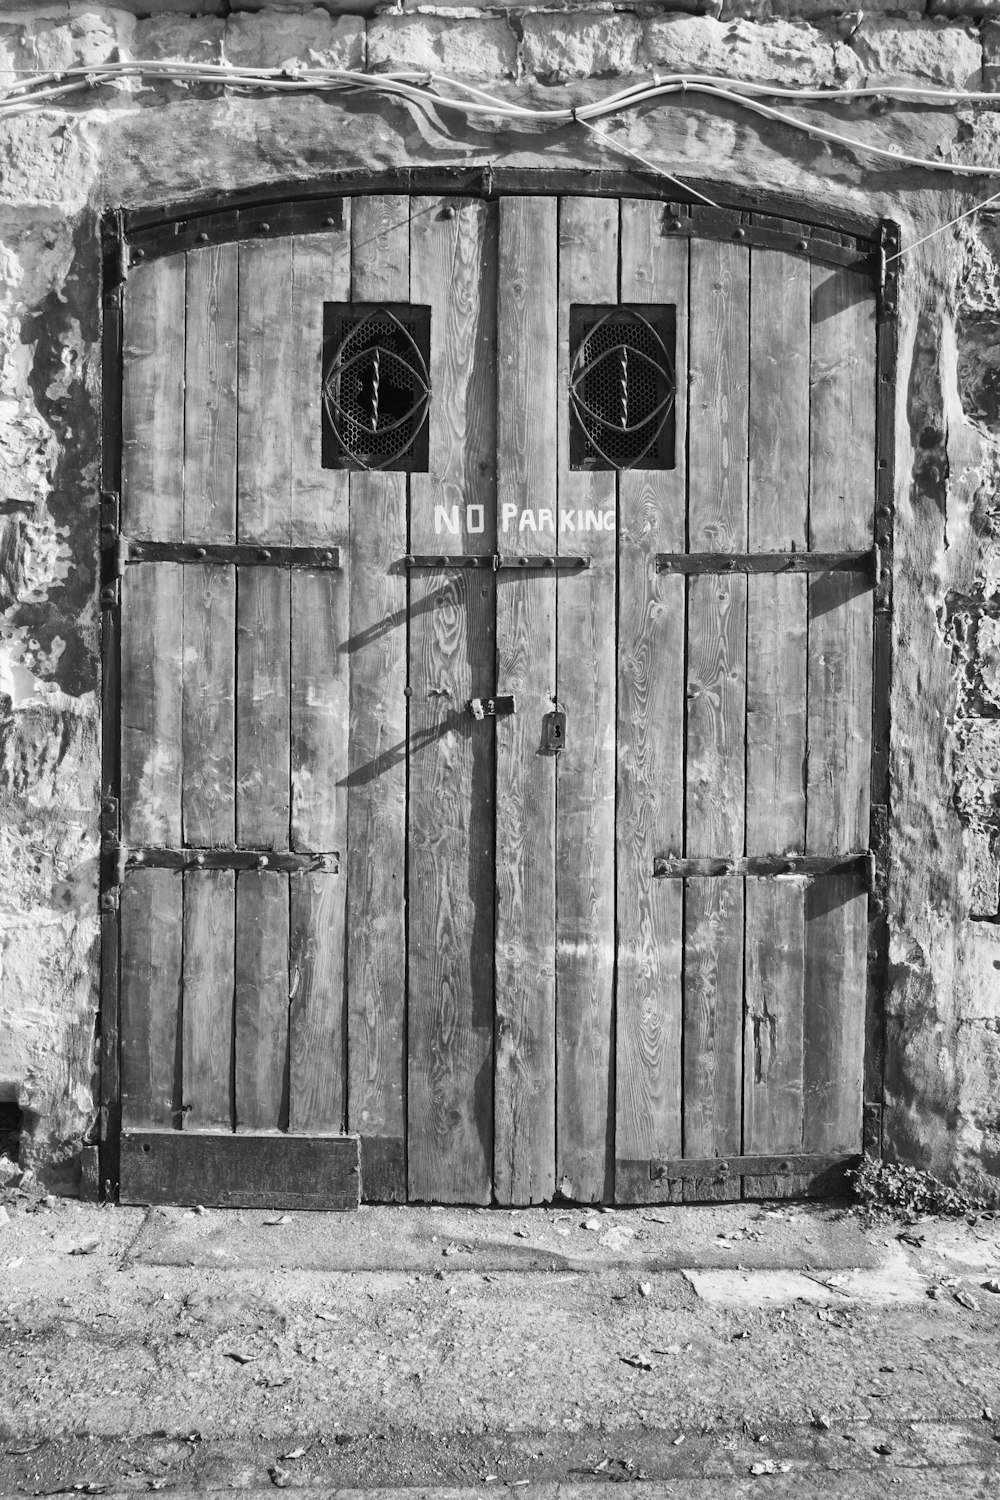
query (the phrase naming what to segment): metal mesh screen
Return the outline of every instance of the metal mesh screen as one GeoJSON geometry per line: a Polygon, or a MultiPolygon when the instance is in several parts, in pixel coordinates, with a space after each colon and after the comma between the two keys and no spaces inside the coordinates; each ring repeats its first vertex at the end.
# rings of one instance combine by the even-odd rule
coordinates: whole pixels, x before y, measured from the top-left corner
{"type": "Polygon", "coordinates": [[[329,466],[368,469],[403,469],[409,471],[426,467],[426,427],[431,391],[428,370],[429,309],[328,307],[328,324],[334,323],[328,343],[331,348],[323,379],[323,401],[327,427],[324,461],[329,466]]]}
{"type": "Polygon", "coordinates": [[[640,312],[627,306],[612,309],[575,307],[571,309],[571,363],[569,385],[571,424],[571,467],[589,469],[668,468],[673,466],[674,361],[673,356],[673,309],[649,307],[640,312]]]}

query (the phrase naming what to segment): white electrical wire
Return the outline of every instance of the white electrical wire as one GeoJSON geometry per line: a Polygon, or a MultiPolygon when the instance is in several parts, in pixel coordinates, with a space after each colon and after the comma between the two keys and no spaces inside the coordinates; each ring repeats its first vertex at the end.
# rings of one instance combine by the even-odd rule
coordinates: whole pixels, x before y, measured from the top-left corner
{"type": "MultiPolygon", "coordinates": [[[[1000,167],[923,158],[871,143],[798,117],[763,101],[768,99],[805,104],[839,104],[876,99],[952,108],[963,104],[998,103],[998,95],[981,91],[944,90],[903,85],[832,88],[787,88],[699,74],[654,75],[589,104],[541,109],[502,99],[461,80],[424,71],[403,71],[375,75],[348,70],[315,68],[251,69],[222,64],[178,63],[154,60],[97,64],[60,71],[17,70],[24,78],[0,93],[0,119],[46,107],[69,96],[124,79],[211,84],[237,89],[288,92],[372,91],[397,97],[435,118],[440,109],[454,110],[466,116],[486,116],[548,126],[575,123],[583,124],[679,94],[708,98],[736,105],[812,137],[856,152],[875,155],[898,166],[972,177],[1000,177],[1000,167]]],[[[679,180],[613,137],[594,131],[604,143],[641,161],[649,169],[675,183],[679,180]]]]}

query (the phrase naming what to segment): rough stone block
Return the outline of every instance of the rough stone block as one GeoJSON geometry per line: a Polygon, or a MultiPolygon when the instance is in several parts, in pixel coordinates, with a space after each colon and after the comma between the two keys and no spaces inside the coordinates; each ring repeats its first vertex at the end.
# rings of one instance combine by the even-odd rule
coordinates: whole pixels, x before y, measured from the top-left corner
{"type": "Polygon", "coordinates": [[[637,18],[624,14],[585,13],[568,17],[548,14],[523,17],[523,63],[529,73],[542,76],[572,77],[605,76],[631,73],[635,68],[642,27],[637,18]]]}
{"type": "Polygon", "coordinates": [[[868,79],[882,81],[918,81],[948,88],[977,90],[982,86],[983,49],[977,30],[963,25],[944,26],[925,20],[901,20],[893,18],[865,20],[850,41],[868,79]]]}
{"type": "Polygon", "coordinates": [[[675,73],[710,73],[766,83],[810,86],[845,84],[855,81],[861,71],[852,49],[833,32],[799,22],[780,20],[763,23],[737,21],[729,24],[706,17],[672,16],[650,20],[645,26],[641,58],[650,65],[675,73]]]}
{"type": "Polygon", "coordinates": [[[195,18],[186,16],[166,14],[137,22],[132,47],[133,57],[143,60],[172,60],[201,63],[221,63],[223,59],[223,46],[226,29],[225,21],[216,17],[195,18]]]}
{"type": "Polygon", "coordinates": [[[957,805],[966,816],[974,819],[995,822],[1000,815],[1000,721],[991,719],[970,719],[965,721],[958,739],[955,758],[955,784],[957,805]]]}
{"type": "Polygon", "coordinates": [[[368,67],[376,72],[400,69],[415,69],[450,73],[464,78],[484,80],[513,77],[516,66],[516,46],[513,34],[505,19],[458,20],[420,15],[371,22],[368,29],[368,67]]]}
{"type": "Polygon", "coordinates": [[[983,52],[983,89],[996,92],[1000,90],[1000,22],[988,21],[982,27],[980,32],[983,52]]]}
{"type": "Polygon", "coordinates": [[[995,917],[1000,907],[1000,864],[993,850],[990,830],[980,827],[972,827],[967,832],[966,840],[967,862],[966,875],[969,893],[969,914],[975,917],[995,917]]]}
{"type": "Polygon", "coordinates": [[[95,6],[82,11],[27,21],[18,28],[19,35],[9,41],[14,43],[15,67],[57,72],[71,67],[86,66],[117,60],[129,54],[136,21],[135,16],[124,10],[108,7],[95,6]]]}
{"type": "Polygon", "coordinates": [[[364,67],[365,45],[364,21],[356,17],[332,18],[327,11],[314,6],[304,14],[250,13],[230,16],[226,24],[224,51],[226,61],[236,66],[252,68],[273,68],[288,65],[309,68],[342,68],[359,70],[364,67]]]}
{"type": "Polygon", "coordinates": [[[232,12],[251,12],[272,11],[286,14],[307,11],[318,7],[325,10],[332,15],[369,15],[375,12],[379,0],[228,0],[228,10],[232,12]]]}

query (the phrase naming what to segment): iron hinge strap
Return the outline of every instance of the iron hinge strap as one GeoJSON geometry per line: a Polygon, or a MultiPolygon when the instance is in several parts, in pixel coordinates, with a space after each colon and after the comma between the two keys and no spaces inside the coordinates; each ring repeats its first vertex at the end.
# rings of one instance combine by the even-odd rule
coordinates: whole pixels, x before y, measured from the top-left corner
{"type": "Polygon", "coordinates": [[[440,569],[461,568],[482,569],[491,571],[530,569],[566,571],[591,568],[590,556],[573,554],[509,555],[493,553],[474,555],[408,554],[402,559],[403,567],[407,569],[426,568],[440,569]]]}

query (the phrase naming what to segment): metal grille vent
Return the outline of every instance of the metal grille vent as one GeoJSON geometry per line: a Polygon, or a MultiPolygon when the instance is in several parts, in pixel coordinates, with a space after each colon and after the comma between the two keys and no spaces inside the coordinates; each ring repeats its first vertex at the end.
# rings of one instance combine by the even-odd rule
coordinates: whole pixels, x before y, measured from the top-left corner
{"type": "Polygon", "coordinates": [[[653,306],[608,308],[573,306],[570,315],[571,366],[569,380],[571,468],[596,470],[661,469],[674,467],[674,308],[653,306]]]}
{"type": "Polygon", "coordinates": [[[374,306],[326,304],[323,394],[324,422],[324,466],[368,470],[418,471],[427,469],[427,421],[431,391],[429,373],[429,308],[406,306],[374,306]]]}

